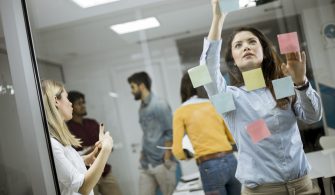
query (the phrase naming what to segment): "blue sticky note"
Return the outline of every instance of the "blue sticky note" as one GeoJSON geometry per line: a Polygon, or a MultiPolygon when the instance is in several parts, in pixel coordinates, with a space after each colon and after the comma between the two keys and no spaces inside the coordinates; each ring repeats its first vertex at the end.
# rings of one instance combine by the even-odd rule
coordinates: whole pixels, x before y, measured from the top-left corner
{"type": "Polygon", "coordinates": [[[288,76],[283,78],[277,79],[272,81],[273,86],[276,98],[276,99],[280,99],[291,96],[295,94],[293,82],[291,76],[288,76]]]}
{"type": "Polygon", "coordinates": [[[194,67],[188,70],[188,73],[190,77],[193,87],[195,88],[209,83],[213,81],[212,80],[210,76],[209,72],[206,65],[200,65],[195,67],[194,67]]]}
{"type": "Polygon", "coordinates": [[[232,111],[236,109],[235,104],[234,102],[232,93],[220,93],[211,97],[212,104],[213,104],[217,111],[217,112],[222,114],[228,112],[232,111]]]}
{"type": "Polygon", "coordinates": [[[237,0],[220,0],[219,3],[220,8],[221,12],[226,14],[233,11],[239,10],[239,1],[237,0]]]}

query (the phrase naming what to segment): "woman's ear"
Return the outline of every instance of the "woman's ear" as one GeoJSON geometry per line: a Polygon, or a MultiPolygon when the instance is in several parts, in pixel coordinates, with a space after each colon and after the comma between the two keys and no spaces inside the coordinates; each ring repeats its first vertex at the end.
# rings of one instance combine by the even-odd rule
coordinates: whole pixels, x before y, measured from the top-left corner
{"type": "Polygon", "coordinates": [[[54,102],[57,109],[58,109],[59,103],[59,102],[56,96],[54,98],[54,102]]]}

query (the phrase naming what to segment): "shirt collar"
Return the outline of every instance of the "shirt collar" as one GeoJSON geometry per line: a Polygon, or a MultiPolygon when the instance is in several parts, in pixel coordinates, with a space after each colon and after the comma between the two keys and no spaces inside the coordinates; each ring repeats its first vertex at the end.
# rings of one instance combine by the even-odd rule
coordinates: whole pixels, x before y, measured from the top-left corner
{"type": "Polygon", "coordinates": [[[183,103],[182,106],[188,105],[190,104],[194,104],[208,102],[210,101],[206,98],[199,98],[199,97],[195,95],[196,96],[193,96],[183,103]]]}
{"type": "Polygon", "coordinates": [[[149,104],[152,98],[153,94],[150,92],[148,96],[142,101],[142,105],[145,106],[149,104]]]}

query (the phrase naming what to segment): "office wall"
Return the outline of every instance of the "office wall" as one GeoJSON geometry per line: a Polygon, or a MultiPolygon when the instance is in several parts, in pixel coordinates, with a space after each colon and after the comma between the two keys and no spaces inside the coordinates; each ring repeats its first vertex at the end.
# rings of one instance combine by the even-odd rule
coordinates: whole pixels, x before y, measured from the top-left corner
{"type": "MultiPolygon", "coordinates": [[[[310,55],[315,77],[318,82],[333,88],[335,88],[335,50],[335,40],[326,40],[322,33],[322,31],[324,24],[331,22],[335,23],[335,14],[334,16],[335,4],[326,6],[322,6],[310,9],[304,10],[302,14],[302,18],[304,27],[304,31],[306,36],[307,41],[307,45],[310,52],[310,55]]],[[[335,135],[335,129],[330,128],[326,128],[326,134],[331,135],[335,135]]],[[[332,120],[333,116],[328,116],[327,120],[332,120]]],[[[325,108],[325,103],[328,102],[323,102],[325,108]]]]}

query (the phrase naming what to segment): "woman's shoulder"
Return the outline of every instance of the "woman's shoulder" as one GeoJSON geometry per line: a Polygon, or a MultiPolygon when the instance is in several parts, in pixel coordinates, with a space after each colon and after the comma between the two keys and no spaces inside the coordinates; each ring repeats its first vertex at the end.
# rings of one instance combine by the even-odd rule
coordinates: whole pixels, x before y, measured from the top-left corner
{"type": "Polygon", "coordinates": [[[55,148],[64,148],[64,147],[58,140],[53,137],[50,137],[52,147],[55,148]]]}

